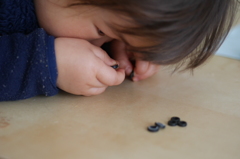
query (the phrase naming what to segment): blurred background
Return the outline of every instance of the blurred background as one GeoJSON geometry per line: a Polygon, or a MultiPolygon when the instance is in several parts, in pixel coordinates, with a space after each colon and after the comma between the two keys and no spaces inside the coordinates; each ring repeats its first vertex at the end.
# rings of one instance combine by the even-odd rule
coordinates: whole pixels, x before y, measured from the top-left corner
{"type": "Polygon", "coordinates": [[[227,37],[219,49],[216,54],[217,55],[226,57],[240,60],[240,9],[239,7],[238,11],[233,27],[229,33],[227,37]]]}

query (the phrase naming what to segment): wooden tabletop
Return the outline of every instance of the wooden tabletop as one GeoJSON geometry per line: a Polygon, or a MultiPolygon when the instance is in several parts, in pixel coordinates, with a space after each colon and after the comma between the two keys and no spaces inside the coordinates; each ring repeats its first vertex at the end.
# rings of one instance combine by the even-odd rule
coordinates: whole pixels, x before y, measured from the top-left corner
{"type": "Polygon", "coordinates": [[[193,76],[190,72],[176,73],[172,74],[170,69],[164,68],[156,75],[144,81],[134,83],[129,80],[118,86],[108,88],[105,93],[97,96],[89,97],[75,96],[62,92],[58,95],[53,97],[37,97],[26,100],[11,102],[0,102],[0,159],[162,159],[240,159],[240,61],[215,56],[204,65],[195,70],[193,76]],[[172,116],[178,116],[183,120],[188,122],[188,126],[184,128],[178,126],[174,127],[166,126],[166,128],[155,133],[148,132],[147,127],[157,122],[166,124],[172,116]]]}

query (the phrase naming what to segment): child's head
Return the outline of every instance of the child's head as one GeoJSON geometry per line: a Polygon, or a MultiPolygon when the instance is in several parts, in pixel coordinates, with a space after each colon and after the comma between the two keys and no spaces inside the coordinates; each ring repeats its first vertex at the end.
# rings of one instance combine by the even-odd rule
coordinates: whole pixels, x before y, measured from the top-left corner
{"type": "Polygon", "coordinates": [[[128,44],[129,51],[138,52],[144,60],[151,61],[160,64],[173,64],[188,60],[187,68],[195,68],[206,60],[211,54],[215,52],[225,37],[231,26],[237,6],[237,0],[72,0],[72,3],[68,0],[35,0],[36,7],[40,25],[44,28],[51,34],[58,37],[59,36],[72,37],[85,39],[99,46],[106,42],[116,39],[122,40],[128,44]]]}

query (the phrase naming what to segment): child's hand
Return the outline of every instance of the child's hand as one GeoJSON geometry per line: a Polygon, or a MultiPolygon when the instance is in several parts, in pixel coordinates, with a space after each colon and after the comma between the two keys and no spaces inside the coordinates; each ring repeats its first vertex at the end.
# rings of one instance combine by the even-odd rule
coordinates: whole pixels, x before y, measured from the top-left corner
{"type": "Polygon", "coordinates": [[[132,80],[135,81],[137,81],[145,79],[150,77],[157,73],[159,70],[160,66],[152,63],[150,62],[138,60],[135,61],[135,66],[133,66],[132,62],[129,60],[134,57],[133,56],[132,54],[127,53],[126,49],[126,45],[123,42],[115,40],[112,43],[111,49],[111,53],[114,59],[118,61],[120,65],[120,68],[123,68],[125,71],[126,75],[130,76],[131,72],[134,71],[134,76],[132,80]]]}
{"type": "Polygon", "coordinates": [[[127,76],[129,76],[133,70],[133,66],[130,60],[130,59],[132,55],[127,53],[126,49],[126,45],[122,42],[117,40],[113,40],[111,43],[111,49],[110,53],[113,58],[114,59],[118,61],[119,63],[119,68],[120,68],[124,69],[127,76]]]}
{"type": "Polygon", "coordinates": [[[152,76],[158,72],[160,67],[160,66],[147,61],[140,61],[138,60],[135,62],[134,75],[132,79],[134,82],[148,78],[152,76]]]}
{"type": "Polygon", "coordinates": [[[105,91],[108,86],[118,85],[122,83],[125,77],[125,74],[123,69],[114,70],[111,66],[116,64],[116,61],[110,58],[105,51],[100,48],[95,46],[84,40],[71,38],[55,38],[55,45],[58,73],[57,86],[61,89],[72,94],[90,96],[99,94],[105,91]]]}

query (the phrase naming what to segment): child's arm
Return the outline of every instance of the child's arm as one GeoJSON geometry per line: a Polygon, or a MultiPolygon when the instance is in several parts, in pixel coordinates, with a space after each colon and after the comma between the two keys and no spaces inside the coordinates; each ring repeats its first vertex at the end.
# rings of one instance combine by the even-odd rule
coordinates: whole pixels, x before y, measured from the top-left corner
{"type": "Polygon", "coordinates": [[[38,29],[28,35],[18,33],[9,35],[0,36],[0,97],[0,101],[4,101],[24,99],[32,97],[38,95],[42,94],[47,96],[51,96],[57,94],[58,90],[56,86],[57,73],[56,66],[56,62],[54,52],[54,37],[47,35],[43,29],[38,29]]]}
{"type": "Polygon", "coordinates": [[[123,69],[118,69],[116,70],[111,67],[116,64],[116,61],[110,58],[107,53],[100,48],[95,46],[84,40],[71,38],[57,38],[55,41],[56,55],[58,70],[58,75],[57,84],[59,88],[67,92],[78,95],[83,95],[87,96],[100,94],[105,91],[105,89],[109,86],[117,85],[123,82],[124,78],[125,78],[125,74],[123,69]]]}
{"type": "Polygon", "coordinates": [[[0,101],[18,100],[32,97],[38,95],[52,96],[58,93],[57,84],[62,89],[70,93],[84,95],[88,96],[102,93],[108,86],[120,84],[124,79],[125,75],[122,69],[115,70],[109,66],[116,64],[116,61],[110,59],[108,55],[101,49],[92,45],[84,40],[67,38],[59,38],[55,40],[53,36],[48,36],[43,29],[38,29],[29,35],[19,34],[5,35],[0,37],[0,45],[1,49],[0,58],[0,101]],[[55,49],[58,63],[56,66],[55,49]],[[57,66],[58,66],[59,74],[57,78],[57,66]],[[56,45],[54,51],[54,39],[56,45]]]}
{"type": "Polygon", "coordinates": [[[131,61],[130,61],[133,55],[128,53],[127,52],[125,47],[126,47],[124,43],[120,41],[114,40],[111,45],[111,56],[120,63],[120,68],[123,68],[128,76],[130,75],[133,70],[134,72],[134,74],[133,81],[137,81],[145,79],[150,77],[157,73],[159,70],[160,66],[147,61],[136,60],[134,67],[131,61]]]}

